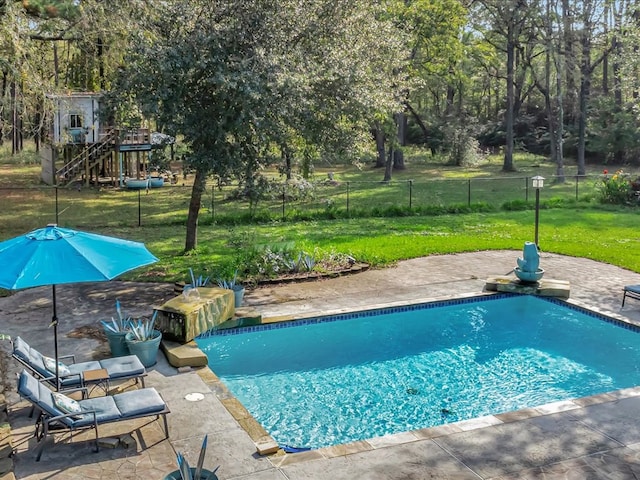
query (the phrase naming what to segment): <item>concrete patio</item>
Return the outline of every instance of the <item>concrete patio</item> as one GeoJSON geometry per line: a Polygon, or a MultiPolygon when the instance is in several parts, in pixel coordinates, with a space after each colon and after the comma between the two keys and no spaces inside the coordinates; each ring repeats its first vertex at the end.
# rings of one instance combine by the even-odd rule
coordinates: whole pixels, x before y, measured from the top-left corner
{"type": "MultiPolygon", "coordinates": [[[[146,383],[159,391],[173,412],[168,416],[170,439],[164,441],[160,423],[145,419],[100,427],[100,438],[117,437],[131,432],[137,444],[133,447],[103,448],[94,454],[85,434],[71,438],[60,436],[46,449],[41,462],[34,462],[33,420],[28,417],[29,407],[12,392],[4,391],[9,405],[15,479],[107,479],[162,478],[176,468],[175,451],[180,451],[195,465],[203,435],[208,434],[209,444],[205,465],[211,469],[219,465],[218,478],[251,480],[346,479],[634,479],[640,476],[640,387],[555,404],[297,454],[261,456],[245,428],[228,409],[228,393],[220,388],[207,368],[179,373],[160,354],[158,364],[152,368],[146,383]],[[189,393],[202,393],[203,400],[192,402],[184,397],[189,393]]],[[[265,317],[300,317],[482,293],[486,278],[510,273],[520,253],[512,250],[427,257],[403,262],[392,268],[321,281],[265,287],[247,293],[245,300],[265,317]]],[[[90,335],[100,319],[113,317],[116,297],[131,316],[150,314],[151,308],[173,295],[172,286],[111,282],[107,283],[58,287],[61,353],[74,352],[80,361],[105,355],[104,346],[90,335]]],[[[589,260],[543,253],[541,263],[549,278],[571,281],[571,301],[640,325],[640,301],[631,300],[621,309],[623,285],[640,283],[639,274],[589,260]]],[[[0,334],[20,335],[45,354],[52,354],[53,340],[47,327],[51,312],[51,288],[37,288],[0,299],[0,334]]],[[[4,378],[10,378],[19,368],[11,360],[4,378]]],[[[7,342],[0,342],[4,351],[8,351],[7,342]]]]}

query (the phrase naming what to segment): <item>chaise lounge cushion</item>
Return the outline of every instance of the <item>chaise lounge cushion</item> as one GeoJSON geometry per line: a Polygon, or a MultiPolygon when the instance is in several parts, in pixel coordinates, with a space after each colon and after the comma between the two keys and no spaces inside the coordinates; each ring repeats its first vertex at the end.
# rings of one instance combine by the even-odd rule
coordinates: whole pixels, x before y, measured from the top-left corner
{"type": "MultiPolygon", "coordinates": [[[[79,402],[81,409],[86,412],[91,411],[96,411],[96,419],[98,424],[116,420],[122,418],[121,412],[118,410],[113,396],[106,396],[102,397],[96,397],[83,400],[79,402]]],[[[92,424],[93,422],[93,416],[89,414],[86,414],[78,418],[72,419],[71,425],[75,428],[92,424]]]]}
{"type": "Polygon", "coordinates": [[[138,375],[143,375],[145,372],[145,368],[136,355],[125,356],[105,359],[99,361],[100,367],[106,369],[111,379],[119,378],[124,376],[128,377],[138,375]]]}
{"type": "MultiPolygon", "coordinates": [[[[130,378],[144,376],[146,372],[145,368],[136,355],[131,355],[127,356],[111,358],[98,361],[91,361],[76,363],[71,363],[66,365],[68,371],[59,370],[61,387],[67,387],[78,386],[82,383],[81,375],[83,371],[102,369],[106,369],[110,380],[121,378],[130,378]]],[[[43,378],[50,378],[56,373],[48,370],[45,363],[46,357],[35,349],[30,347],[23,339],[17,336],[14,340],[13,355],[20,359],[43,378]]]]}
{"type": "Polygon", "coordinates": [[[51,376],[51,372],[48,371],[45,366],[43,356],[37,350],[33,349],[20,337],[15,337],[13,344],[13,354],[28,364],[43,377],[47,377],[51,376]]]}
{"type": "Polygon", "coordinates": [[[165,408],[165,403],[155,389],[151,388],[145,388],[126,392],[113,396],[115,403],[123,418],[135,416],[139,416],[161,411],[165,408]]]}
{"type": "Polygon", "coordinates": [[[18,389],[19,394],[26,398],[44,411],[50,412],[52,416],[63,415],[64,413],[56,406],[51,394],[51,390],[45,385],[40,382],[34,377],[23,370],[23,373],[19,376],[18,389]]]}

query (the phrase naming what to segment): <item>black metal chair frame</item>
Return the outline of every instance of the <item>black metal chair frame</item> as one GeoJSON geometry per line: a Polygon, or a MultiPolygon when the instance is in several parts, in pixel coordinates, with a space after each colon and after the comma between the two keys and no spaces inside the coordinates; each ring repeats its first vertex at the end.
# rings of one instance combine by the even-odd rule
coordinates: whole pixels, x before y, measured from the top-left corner
{"type": "Polygon", "coordinates": [[[639,300],[640,300],[640,285],[629,285],[624,287],[624,293],[622,303],[622,307],[624,307],[626,298],[627,296],[634,299],[639,300]]]}

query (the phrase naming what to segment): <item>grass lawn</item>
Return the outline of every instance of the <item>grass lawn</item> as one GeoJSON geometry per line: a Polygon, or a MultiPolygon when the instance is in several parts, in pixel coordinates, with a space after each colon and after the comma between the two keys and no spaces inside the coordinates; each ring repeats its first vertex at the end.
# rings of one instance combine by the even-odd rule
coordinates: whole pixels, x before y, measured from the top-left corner
{"type": "MultiPolygon", "coordinates": [[[[140,229],[105,229],[106,233],[143,241],[162,260],[155,265],[128,274],[125,278],[134,279],[168,281],[187,281],[189,267],[196,272],[214,277],[230,262],[242,255],[242,249],[252,245],[277,245],[287,242],[306,252],[343,252],[375,266],[385,266],[400,260],[430,255],[500,249],[522,250],[523,242],[534,239],[533,211],[486,213],[428,217],[380,218],[303,222],[224,228],[214,225],[200,226],[199,231],[199,248],[188,255],[181,254],[184,242],[184,229],[174,227],[144,227],[140,229]]],[[[639,216],[635,210],[605,211],[586,209],[549,209],[540,212],[539,242],[542,250],[573,256],[585,257],[640,272],[640,233],[637,228],[639,216]]]]}
{"type": "MultiPolygon", "coordinates": [[[[530,156],[515,161],[519,172],[501,173],[501,160],[496,158],[476,167],[464,169],[448,166],[418,156],[407,160],[408,169],[394,174],[395,188],[406,189],[409,180],[427,185],[424,196],[416,194],[414,202],[433,202],[466,201],[467,189],[444,187],[433,198],[434,184],[426,181],[437,178],[441,186],[450,181],[485,183],[485,202],[500,204],[510,199],[502,185],[514,185],[520,195],[527,194],[527,210],[515,211],[501,210],[465,214],[305,221],[275,221],[258,225],[222,226],[212,221],[202,221],[198,233],[198,249],[187,255],[182,254],[185,239],[184,210],[169,206],[162,207],[163,202],[187,202],[189,178],[184,188],[163,190],[162,195],[152,199],[158,205],[151,222],[151,211],[147,212],[141,227],[137,225],[137,192],[103,189],[66,190],[64,200],[59,204],[61,225],[142,241],[161,259],[157,264],[127,274],[123,278],[134,280],[161,281],[186,281],[191,267],[195,273],[216,277],[224,269],[243,261],[246,251],[258,245],[265,246],[287,244],[307,253],[330,255],[334,252],[350,255],[374,266],[384,266],[400,260],[429,255],[497,249],[521,250],[525,241],[534,239],[533,192],[527,192],[526,179],[538,174],[552,180],[555,167],[530,156]],[[96,224],[73,220],[70,211],[82,211],[84,218],[102,219],[96,224]],[[122,224],[123,216],[132,220],[122,224]]],[[[567,167],[568,182],[562,185],[549,182],[541,196],[544,200],[540,214],[539,243],[543,251],[590,258],[640,272],[640,233],[638,229],[639,209],[629,207],[605,207],[589,198],[553,209],[555,196],[575,197],[575,181],[567,167]]],[[[0,154],[0,192],[2,196],[0,214],[0,239],[8,238],[53,221],[50,193],[6,187],[30,187],[39,181],[39,164],[26,154],[16,158],[0,154]]],[[[384,201],[371,195],[391,186],[379,183],[383,172],[369,168],[333,167],[317,168],[315,178],[323,178],[331,170],[342,186],[349,184],[352,207],[384,201]]],[[[585,197],[593,196],[593,179],[589,190],[586,185],[580,186],[585,197]]],[[[200,218],[206,220],[211,213],[205,207],[200,218]]],[[[405,193],[395,191],[388,197],[396,199],[405,193]]]]}

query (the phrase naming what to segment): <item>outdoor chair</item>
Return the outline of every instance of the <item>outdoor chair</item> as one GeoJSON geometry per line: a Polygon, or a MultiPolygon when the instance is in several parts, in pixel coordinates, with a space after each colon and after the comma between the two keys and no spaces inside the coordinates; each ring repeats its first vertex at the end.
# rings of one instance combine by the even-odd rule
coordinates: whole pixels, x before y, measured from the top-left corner
{"type": "MultiPolygon", "coordinates": [[[[64,358],[66,362],[59,365],[59,372],[60,388],[65,389],[85,386],[82,372],[93,370],[105,369],[108,374],[108,380],[127,380],[132,379],[139,380],[144,389],[144,378],[147,374],[146,369],[136,355],[131,355],[100,360],[76,363],[74,355],[59,356],[59,361],[64,358]],[[69,359],[71,363],[66,363],[69,359]]],[[[55,368],[55,360],[45,356],[35,349],[31,347],[20,337],[16,337],[12,342],[13,346],[12,356],[38,378],[45,380],[51,385],[56,387],[55,368]]]]}
{"type": "MultiPolygon", "coordinates": [[[[159,393],[153,388],[146,388],[134,390],[110,396],[86,398],[77,401],[59,392],[53,392],[50,388],[23,369],[19,376],[18,383],[18,392],[20,396],[33,404],[40,412],[36,425],[35,434],[38,444],[36,461],[39,461],[44,450],[47,436],[62,432],[72,432],[89,429],[95,429],[95,443],[94,452],[99,451],[98,438],[98,426],[103,424],[124,421],[151,416],[156,416],[156,420],[163,416],[165,438],[169,437],[167,420],[166,416],[170,411],[159,393]]],[[[75,390],[83,391],[83,398],[86,394],[86,388],[79,388],[75,390]]]]}
{"type": "Polygon", "coordinates": [[[624,287],[624,293],[622,302],[622,306],[623,308],[625,304],[625,300],[627,296],[635,299],[640,300],[640,285],[628,285],[624,287]]]}

